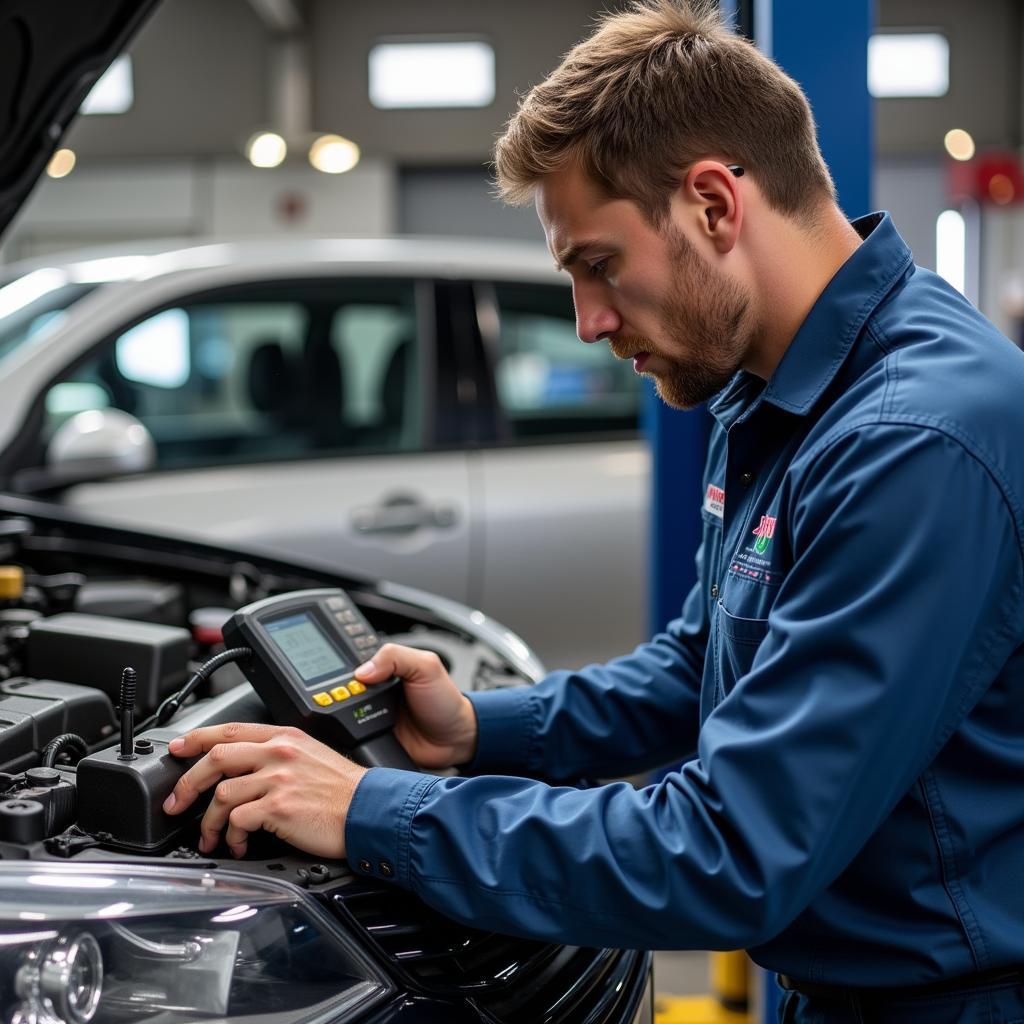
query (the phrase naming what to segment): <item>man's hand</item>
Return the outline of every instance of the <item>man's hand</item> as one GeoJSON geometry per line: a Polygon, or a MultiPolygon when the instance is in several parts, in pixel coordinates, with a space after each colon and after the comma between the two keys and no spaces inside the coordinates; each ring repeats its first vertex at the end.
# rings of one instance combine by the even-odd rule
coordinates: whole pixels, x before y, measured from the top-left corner
{"type": "Polygon", "coordinates": [[[371,686],[397,676],[404,680],[404,703],[394,730],[396,737],[413,760],[422,767],[435,769],[468,763],[475,756],[477,737],[477,721],[471,703],[450,678],[437,654],[390,643],[382,646],[370,661],[356,668],[355,675],[358,680],[371,686]]]}
{"type": "Polygon", "coordinates": [[[263,828],[302,850],[321,857],[340,858],[345,856],[344,831],[348,808],[358,783],[366,770],[298,729],[259,724],[233,723],[197,729],[171,741],[170,752],[179,757],[205,756],[182,775],[163,807],[168,814],[179,814],[188,808],[202,792],[216,785],[212,800],[202,820],[199,850],[211,854],[223,833],[225,841],[235,858],[245,855],[249,834],[263,828]]]}

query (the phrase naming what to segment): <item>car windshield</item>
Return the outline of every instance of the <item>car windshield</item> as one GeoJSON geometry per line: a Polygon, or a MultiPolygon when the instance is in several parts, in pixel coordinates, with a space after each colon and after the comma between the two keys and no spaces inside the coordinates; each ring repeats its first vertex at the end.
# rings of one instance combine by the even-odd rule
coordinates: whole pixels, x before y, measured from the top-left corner
{"type": "Polygon", "coordinates": [[[70,307],[94,289],[97,284],[70,282],[62,270],[54,268],[43,268],[0,282],[0,361],[4,360],[29,341],[51,333],[65,317],[70,307]]]}

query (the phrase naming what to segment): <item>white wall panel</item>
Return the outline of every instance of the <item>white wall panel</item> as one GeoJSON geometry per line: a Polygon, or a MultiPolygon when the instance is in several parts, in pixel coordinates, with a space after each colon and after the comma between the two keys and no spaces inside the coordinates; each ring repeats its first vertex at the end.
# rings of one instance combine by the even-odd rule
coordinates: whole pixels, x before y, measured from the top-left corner
{"type": "Polygon", "coordinates": [[[270,172],[257,170],[235,162],[224,162],[214,165],[211,182],[208,233],[215,235],[270,235],[279,233],[353,236],[384,235],[394,231],[395,175],[390,166],[382,161],[363,161],[356,169],[341,175],[327,175],[306,167],[285,165],[270,172]]]}

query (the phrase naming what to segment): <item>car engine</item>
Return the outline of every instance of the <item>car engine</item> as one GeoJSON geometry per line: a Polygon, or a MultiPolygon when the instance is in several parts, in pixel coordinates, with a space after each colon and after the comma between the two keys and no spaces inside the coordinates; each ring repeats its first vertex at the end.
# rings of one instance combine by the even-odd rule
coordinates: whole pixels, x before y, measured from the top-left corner
{"type": "Polygon", "coordinates": [[[168,741],[192,728],[231,721],[271,721],[268,710],[234,663],[209,674],[176,712],[157,725],[157,716],[197,668],[224,650],[222,626],[235,609],[272,596],[322,587],[340,588],[381,637],[436,651],[462,690],[525,685],[543,671],[523,643],[477,612],[422,592],[197,544],[78,521],[36,503],[3,497],[0,501],[0,1022],[8,1024],[107,1024],[111,1022],[178,1024],[206,1019],[286,1022],[406,1020],[396,1009],[420,999],[427,1019],[469,1024],[650,1020],[650,954],[634,951],[590,950],[504,936],[450,920],[408,893],[357,875],[343,862],[317,860],[265,832],[252,835],[246,857],[235,861],[225,848],[203,855],[197,845],[202,804],[181,818],[164,815],[162,802],[189,764],[167,754],[168,741]]]}

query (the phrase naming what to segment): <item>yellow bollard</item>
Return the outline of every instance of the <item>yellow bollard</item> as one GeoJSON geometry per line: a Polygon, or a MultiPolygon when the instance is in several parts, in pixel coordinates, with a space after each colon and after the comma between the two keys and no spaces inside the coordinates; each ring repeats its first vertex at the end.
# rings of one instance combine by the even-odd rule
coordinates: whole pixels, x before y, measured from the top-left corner
{"type": "Polygon", "coordinates": [[[712,995],[688,997],[658,994],[655,1001],[655,1024],[753,1024],[749,1003],[749,960],[744,952],[710,953],[710,978],[712,995]]]}

